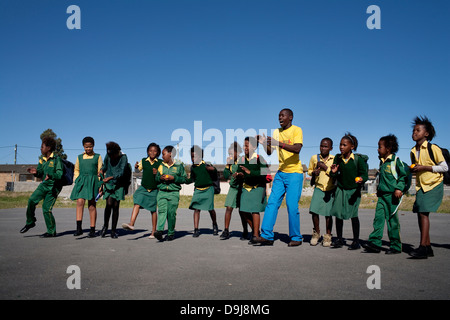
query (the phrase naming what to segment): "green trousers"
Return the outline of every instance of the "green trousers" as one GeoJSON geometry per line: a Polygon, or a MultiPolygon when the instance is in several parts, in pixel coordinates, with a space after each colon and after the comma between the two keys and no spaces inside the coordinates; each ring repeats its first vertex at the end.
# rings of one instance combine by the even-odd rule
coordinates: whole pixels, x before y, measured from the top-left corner
{"type": "Polygon", "coordinates": [[[379,195],[374,218],[373,225],[374,230],[370,235],[368,240],[373,244],[381,247],[382,243],[382,239],[384,230],[384,225],[386,221],[387,227],[388,235],[390,242],[390,248],[398,251],[402,251],[402,247],[400,237],[400,227],[398,215],[398,210],[393,216],[392,214],[395,210],[399,203],[399,199],[390,193],[379,195]]]}
{"type": "Polygon", "coordinates": [[[168,225],[168,235],[174,235],[175,230],[176,218],[176,214],[178,207],[180,196],[178,191],[165,191],[159,190],[157,197],[158,214],[157,227],[157,231],[163,231],[165,226],[166,220],[168,225]]]}
{"type": "Polygon", "coordinates": [[[42,207],[44,218],[46,225],[47,229],[47,233],[52,234],[56,233],[56,226],[54,217],[52,213],[52,209],[61,190],[61,188],[47,185],[45,183],[41,183],[29,198],[28,203],[26,214],[26,224],[28,225],[34,223],[36,220],[35,215],[35,211],[36,207],[41,200],[43,200],[42,207]]]}

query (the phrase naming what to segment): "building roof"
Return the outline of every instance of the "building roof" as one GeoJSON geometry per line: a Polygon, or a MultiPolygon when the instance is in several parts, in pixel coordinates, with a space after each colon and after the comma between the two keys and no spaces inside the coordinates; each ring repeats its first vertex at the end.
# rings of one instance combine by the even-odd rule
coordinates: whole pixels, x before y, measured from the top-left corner
{"type": "Polygon", "coordinates": [[[13,172],[21,174],[29,174],[26,170],[30,167],[37,167],[37,165],[35,164],[15,164],[17,165],[11,164],[4,164],[0,165],[0,173],[9,173],[13,172]]]}

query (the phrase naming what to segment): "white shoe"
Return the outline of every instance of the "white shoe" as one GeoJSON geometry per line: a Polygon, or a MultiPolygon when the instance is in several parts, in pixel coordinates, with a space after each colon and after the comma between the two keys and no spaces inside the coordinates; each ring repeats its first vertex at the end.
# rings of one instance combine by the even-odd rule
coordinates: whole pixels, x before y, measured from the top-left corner
{"type": "Polygon", "coordinates": [[[151,239],[155,239],[155,236],[151,235],[147,238],[151,239]]]}
{"type": "Polygon", "coordinates": [[[134,226],[124,223],[123,222],[122,227],[123,229],[132,230],[136,229],[134,227],[134,226]]]}
{"type": "Polygon", "coordinates": [[[313,229],[312,237],[310,241],[310,245],[312,246],[316,246],[317,245],[320,238],[320,234],[319,234],[313,229]]]}

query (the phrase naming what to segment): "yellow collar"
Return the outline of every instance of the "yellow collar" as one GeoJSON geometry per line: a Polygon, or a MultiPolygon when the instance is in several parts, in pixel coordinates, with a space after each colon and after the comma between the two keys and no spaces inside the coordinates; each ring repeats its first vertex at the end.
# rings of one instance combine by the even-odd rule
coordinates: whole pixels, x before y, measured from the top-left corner
{"type": "Polygon", "coordinates": [[[354,156],[353,152],[352,152],[348,159],[344,159],[344,157],[342,154],[341,157],[344,162],[345,163],[346,163],[351,159],[355,160],[353,159],[355,159],[354,156]]]}
{"type": "Polygon", "coordinates": [[[157,161],[159,160],[156,158],[155,158],[152,162],[150,158],[151,157],[148,157],[144,160],[147,161],[152,165],[157,161]]]}
{"type": "Polygon", "coordinates": [[[54,152],[52,152],[50,156],[49,157],[49,158],[44,157],[46,156],[42,156],[42,157],[44,161],[48,161],[49,159],[54,157],[54,152]]]}
{"type": "Polygon", "coordinates": [[[250,158],[247,158],[247,156],[245,156],[245,159],[250,162],[252,160],[256,158],[258,157],[256,156],[258,156],[256,152],[254,152],[250,158]]]}
{"type": "Polygon", "coordinates": [[[382,158],[381,159],[381,160],[383,163],[389,159],[391,159],[392,161],[393,155],[394,154],[390,154],[386,159],[382,158]]]}
{"type": "Polygon", "coordinates": [[[170,168],[175,165],[175,162],[172,163],[172,165],[168,165],[167,163],[163,162],[162,164],[168,168],[170,168]]]}

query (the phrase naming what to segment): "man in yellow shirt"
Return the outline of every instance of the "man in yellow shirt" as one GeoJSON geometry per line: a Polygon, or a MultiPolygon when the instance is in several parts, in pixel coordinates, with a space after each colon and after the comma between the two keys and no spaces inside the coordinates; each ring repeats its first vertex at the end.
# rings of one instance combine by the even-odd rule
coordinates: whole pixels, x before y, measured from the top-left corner
{"type": "Polygon", "coordinates": [[[289,235],[291,240],[288,246],[298,246],[302,244],[303,238],[300,232],[300,223],[298,205],[301,196],[303,181],[303,171],[301,162],[299,156],[300,151],[303,145],[303,134],[301,128],[292,124],[293,116],[292,110],[286,108],[280,111],[279,118],[280,128],[274,131],[273,137],[259,137],[260,142],[265,146],[268,156],[276,149],[278,152],[279,164],[279,168],[274,178],[271,193],[265,211],[261,228],[261,236],[257,240],[257,244],[262,245],[272,245],[274,240],[273,228],[275,224],[279,208],[285,195],[288,210],[289,224],[289,235]]]}

